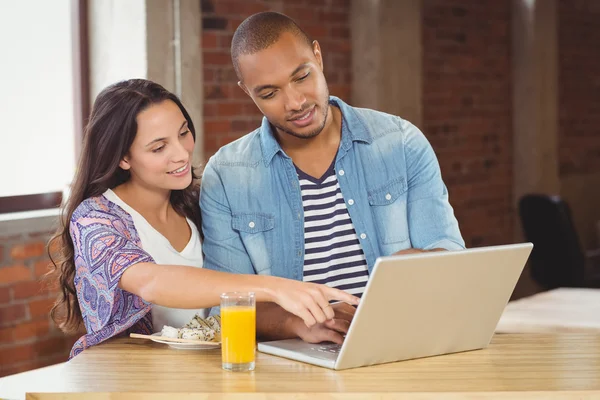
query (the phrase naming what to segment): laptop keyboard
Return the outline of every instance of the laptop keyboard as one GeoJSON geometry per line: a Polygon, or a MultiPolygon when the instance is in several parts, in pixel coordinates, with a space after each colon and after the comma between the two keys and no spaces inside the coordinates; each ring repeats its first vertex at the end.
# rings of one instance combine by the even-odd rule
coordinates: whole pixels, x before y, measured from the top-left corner
{"type": "Polygon", "coordinates": [[[340,352],[342,345],[333,343],[331,344],[327,344],[319,345],[315,347],[311,348],[311,350],[313,350],[327,353],[338,354],[340,352]]]}

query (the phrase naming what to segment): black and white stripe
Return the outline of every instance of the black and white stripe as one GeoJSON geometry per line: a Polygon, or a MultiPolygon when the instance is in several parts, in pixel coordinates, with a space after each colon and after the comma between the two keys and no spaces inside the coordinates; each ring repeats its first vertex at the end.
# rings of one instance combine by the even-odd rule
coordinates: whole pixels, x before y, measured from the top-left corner
{"type": "Polygon", "coordinates": [[[320,180],[314,178],[297,169],[300,183],[304,213],[305,247],[304,268],[304,281],[318,283],[341,289],[358,296],[362,295],[369,276],[365,257],[351,220],[335,174],[333,164],[320,180]]]}

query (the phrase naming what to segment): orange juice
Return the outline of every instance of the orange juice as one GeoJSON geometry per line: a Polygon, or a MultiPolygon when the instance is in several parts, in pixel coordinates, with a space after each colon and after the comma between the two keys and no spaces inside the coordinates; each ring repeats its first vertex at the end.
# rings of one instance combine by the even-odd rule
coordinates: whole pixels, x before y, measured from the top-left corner
{"type": "Polygon", "coordinates": [[[254,362],[255,358],[256,322],[256,311],[254,306],[234,306],[230,307],[221,307],[221,332],[222,354],[222,362],[229,364],[238,364],[254,362]]]}

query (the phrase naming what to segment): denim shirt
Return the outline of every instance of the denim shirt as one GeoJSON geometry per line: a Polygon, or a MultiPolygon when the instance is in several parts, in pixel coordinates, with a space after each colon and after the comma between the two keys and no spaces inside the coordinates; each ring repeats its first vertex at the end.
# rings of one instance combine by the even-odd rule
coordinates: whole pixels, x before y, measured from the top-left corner
{"type": "MultiPolygon", "coordinates": [[[[335,170],[344,199],[371,272],[377,257],[389,255],[407,248],[460,250],[465,248],[434,151],[425,137],[414,125],[398,117],[373,110],[355,108],[332,96],[329,102],[341,110],[342,118],[341,141],[335,161],[335,170]]],[[[200,200],[204,238],[205,268],[238,273],[272,275],[299,280],[303,279],[304,257],[304,215],[298,176],[292,160],[281,148],[267,119],[264,117],[260,128],[219,150],[208,162],[203,173],[200,200]]]]}

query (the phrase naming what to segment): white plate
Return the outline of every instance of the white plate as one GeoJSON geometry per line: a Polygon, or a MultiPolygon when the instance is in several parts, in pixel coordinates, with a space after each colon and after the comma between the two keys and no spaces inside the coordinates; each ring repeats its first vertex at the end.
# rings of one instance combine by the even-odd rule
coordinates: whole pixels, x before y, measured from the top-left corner
{"type": "MultiPolygon", "coordinates": [[[[204,350],[217,349],[221,348],[220,343],[217,345],[210,345],[201,343],[195,344],[197,343],[179,343],[173,342],[157,339],[152,338],[151,340],[158,343],[166,344],[170,347],[175,349],[190,350],[204,350]]],[[[157,332],[152,334],[152,336],[161,336],[161,332],[157,332]]]]}

